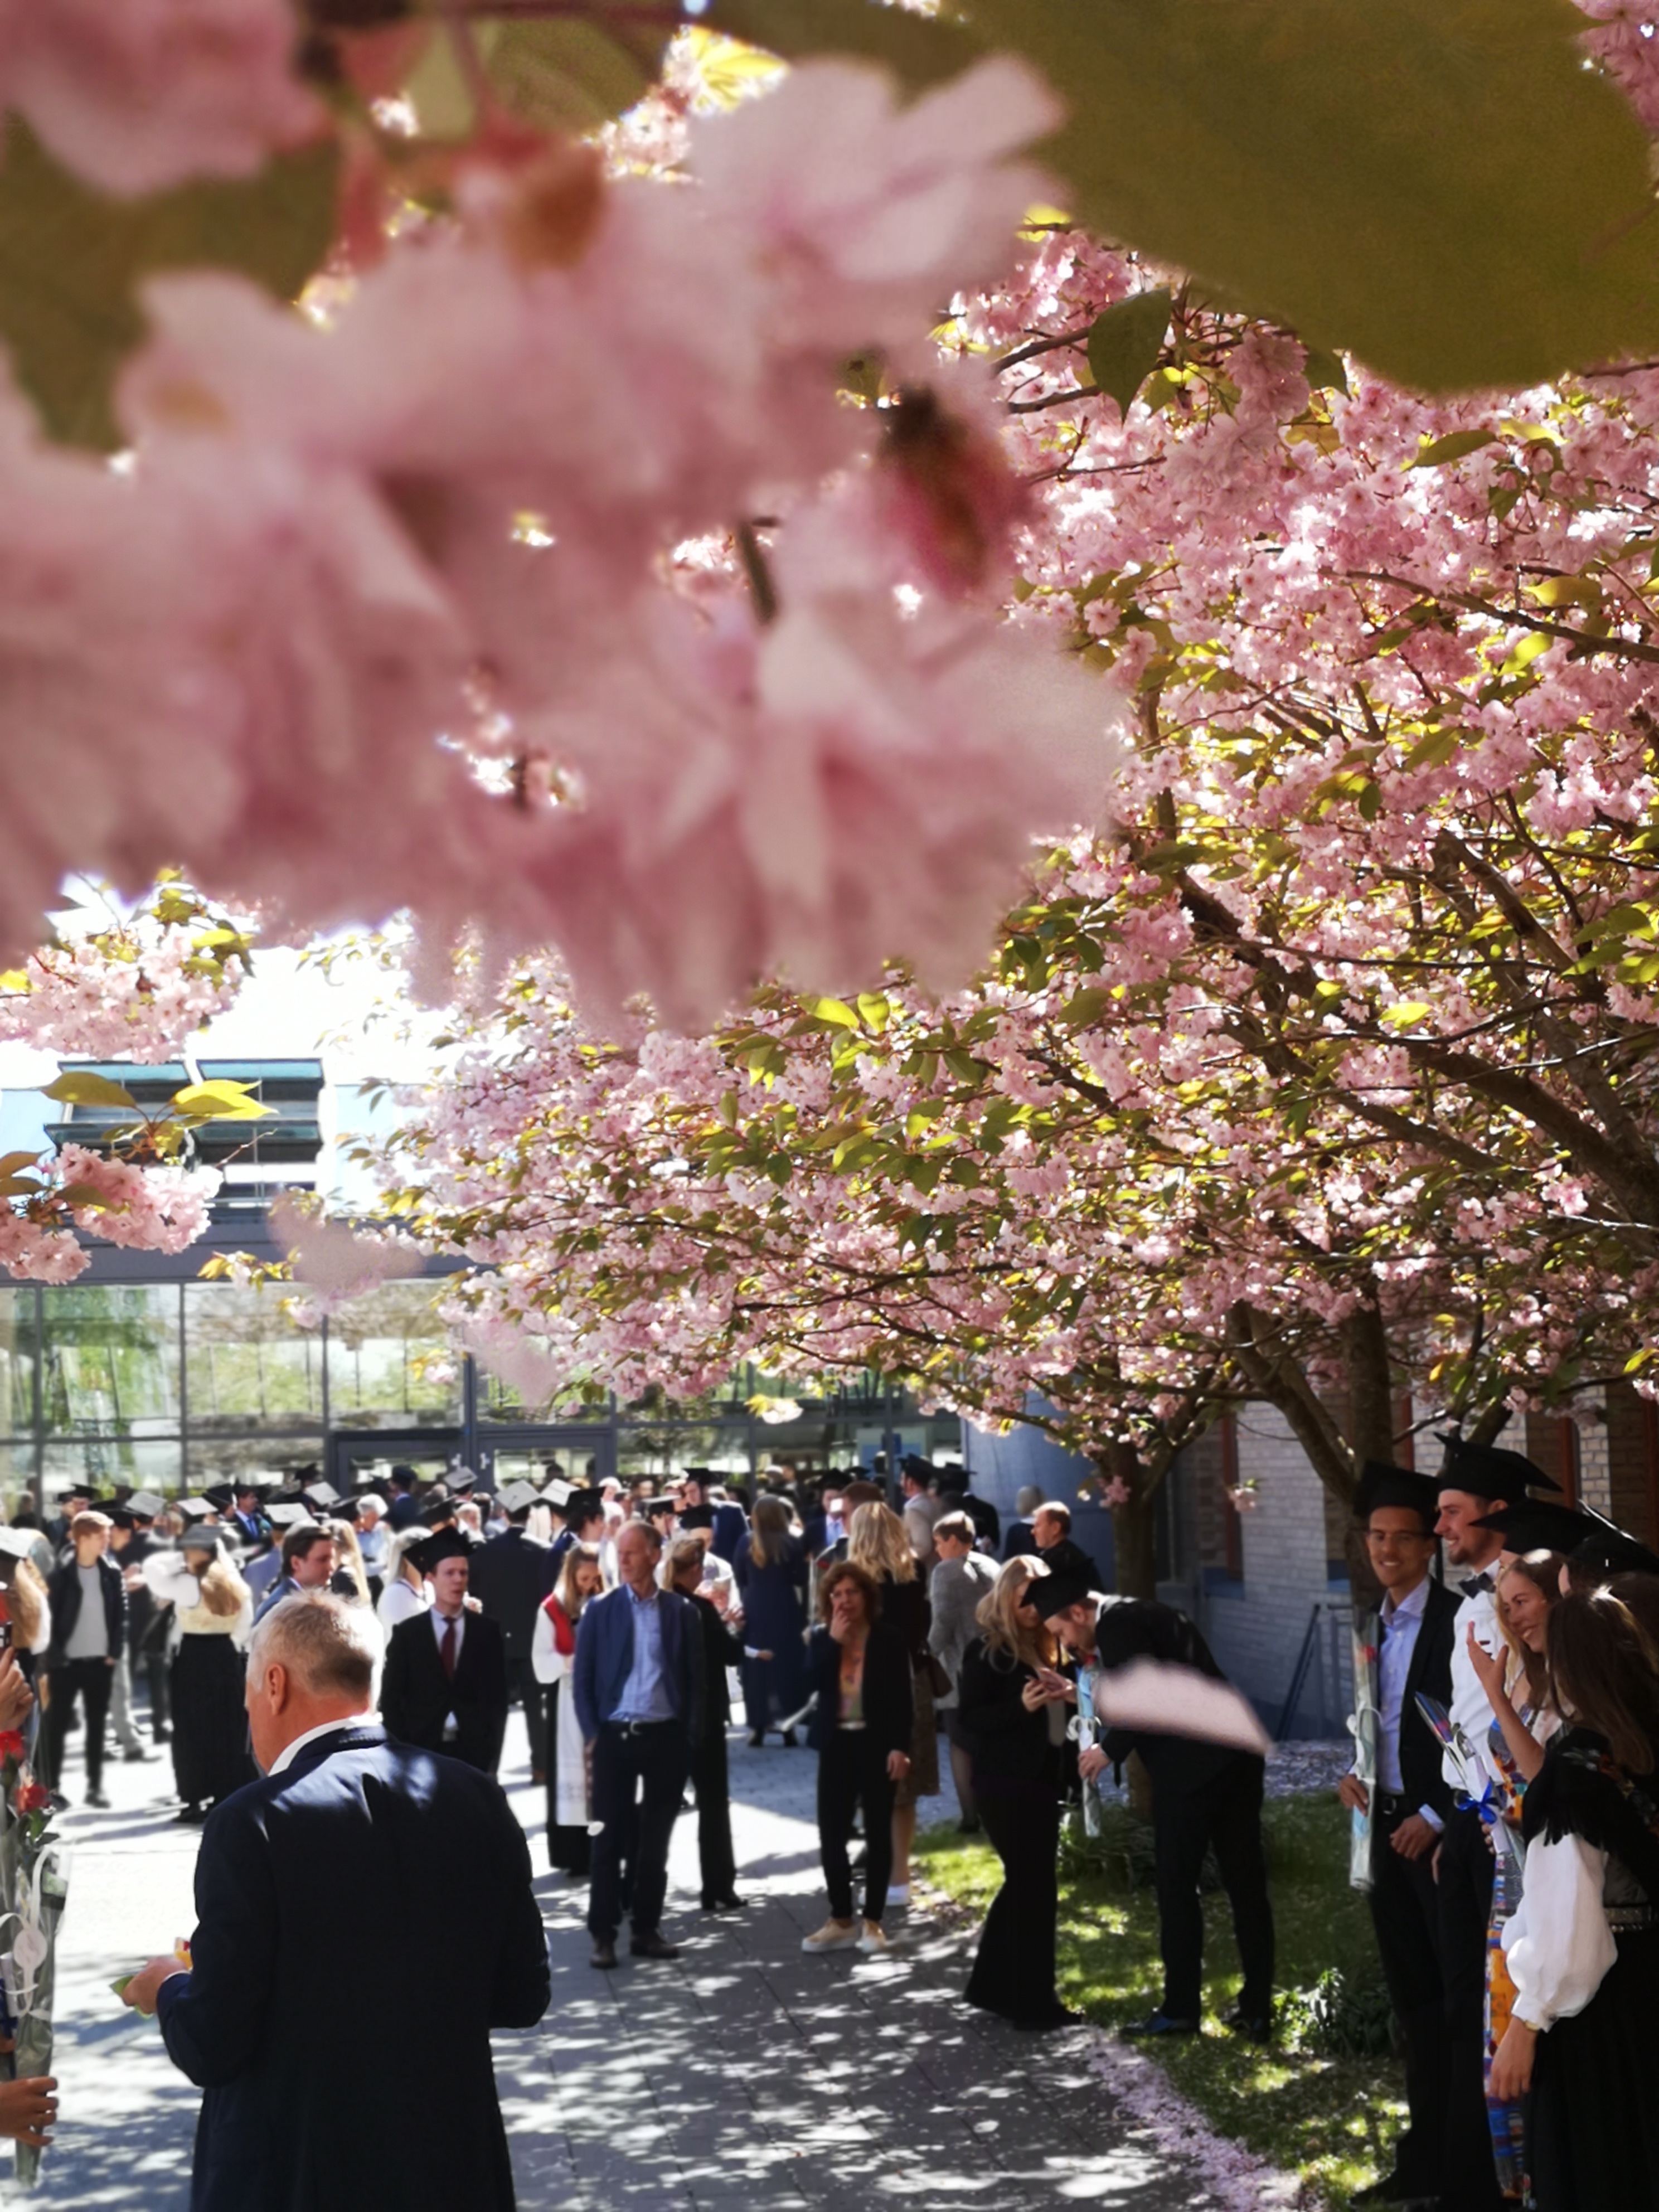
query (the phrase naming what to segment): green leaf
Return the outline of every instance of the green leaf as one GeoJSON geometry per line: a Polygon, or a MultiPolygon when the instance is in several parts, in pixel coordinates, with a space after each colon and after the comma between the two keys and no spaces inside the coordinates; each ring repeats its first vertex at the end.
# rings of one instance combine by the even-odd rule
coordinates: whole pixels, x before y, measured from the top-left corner
{"type": "Polygon", "coordinates": [[[1403,766],[1408,771],[1436,768],[1448,764],[1459,752],[1465,741],[1462,731],[1441,729],[1431,732],[1413,744],[1405,757],[1403,766]]]}
{"type": "Polygon", "coordinates": [[[1087,340],[1087,362],[1096,386],[1115,401],[1122,418],[1147,375],[1157,367],[1170,318],[1171,295],[1167,287],[1131,295],[1105,309],[1091,325],[1087,340]]]}
{"type": "Polygon", "coordinates": [[[826,52],[851,54],[885,64],[911,90],[921,90],[956,76],[980,58],[980,48],[957,24],[927,19],[878,0],[714,0],[699,22],[792,60],[826,52]]]}
{"type": "Polygon", "coordinates": [[[39,1179],[10,1174],[0,1174],[0,1198],[24,1197],[32,1198],[41,1194],[43,1187],[39,1179]]]}
{"type": "Polygon", "coordinates": [[[61,1203],[72,1208],[108,1210],[117,1203],[94,1184],[84,1182],[76,1182],[60,1188],[54,1194],[61,1203]]]}
{"type": "Polygon", "coordinates": [[[189,1120],[239,1120],[270,1117],[274,1109],[258,1102],[246,1085],[222,1079],[187,1086],[174,1093],[170,1103],[176,1113],[189,1120]]]}
{"type": "Polygon", "coordinates": [[[33,1169],[40,1157],[37,1152],[21,1149],[0,1156],[0,1176],[13,1176],[21,1170],[33,1169]]]}
{"type": "Polygon", "coordinates": [[[1304,373],[1310,389],[1316,391],[1333,389],[1346,394],[1349,389],[1346,365],[1338,354],[1316,346],[1305,348],[1304,373]]]}
{"type": "Polygon", "coordinates": [[[50,1085],[44,1087],[42,1095],[56,1102],[71,1105],[137,1107],[131,1094],[119,1085],[87,1071],[62,1073],[50,1085]]]}
{"type": "Polygon", "coordinates": [[[1451,433],[1439,439],[1422,443],[1414,459],[1407,466],[1410,469],[1442,465],[1455,461],[1498,441],[1496,434],[1489,429],[1469,428],[1451,433]]]}
{"type": "Polygon", "coordinates": [[[1413,1026],[1431,1012],[1431,1008],[1426,1002],[1406,1001],[1395,1003],[1382,1011],[1379,1019],[1387,1026],[1401,1029],[1413,1026]]]}
{"type": "Polygon", "coordinates": [[[890,1004],[884,994],[860,993],[856,1000],[859,1013],[867,1029],[876,1034],[880,1034],[887,1028],[890,1017],[890,1004]]]}
{"type": "Polygon", "coordinates": [[[1651,223],[1648,139],[1629,103],[1581,54],[1584,19],[1565,0],[1396,0],[1372,8],[1295,0],[963,0],[969,28],[985,48],[1010,48],[1034,60],[1067,100],[1068,119],[1042,150],[1069,185],[1072,212],[1092,228],[1290,325],[1310,343],[1349,352],[1405,384],[1435,392],[1524,386],[1659,341],[1659,245],[1651,223]],[[1516,221],[1517,209],[1570,210],[1559,223],[1516,221]]]}
{"type": "Polygon", "coordinates": [[[634,105],[656,80],[672,26],[663,19],[631,21],[610,15],[604,23],[574,18],[510,21],[493,27],[483,44],[486,72],[494,88],[516,113],[545,129],[578,133],[591,131],[634,105]]]}
{"type": "Polygon", "coordinates": [[[59,167],[15,118],[6,132],[0,175],[0,330],[20,380],[39,408],[48,432],[59,440],[107,450],[124,442],[112,409],[111,389],[122,361],[143,337],[145,324],[135,293],[143,279],[161,270],[208,266],[246,274],[285,301],[295,297],[322,263],[334,236],[337,149],[328,144],[277,157],[252,179],[200,181],[163,194],[125,201],[106,198],[59,167]]]}
{"type": "Polygon", "coordinates": [[[817,1021],[836,1027],[857,1030],[860,1025],[858,1016],[850,1006],[838,999],[824,997],[811,1001],[811,1012],[817,1021]]]}

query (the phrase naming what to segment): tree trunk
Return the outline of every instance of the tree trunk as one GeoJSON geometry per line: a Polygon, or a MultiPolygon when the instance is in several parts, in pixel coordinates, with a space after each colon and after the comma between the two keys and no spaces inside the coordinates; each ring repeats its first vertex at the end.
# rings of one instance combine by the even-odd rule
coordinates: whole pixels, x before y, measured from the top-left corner
{"type": "Polygon", "coordinates": [[[1154,1493],[1145,1492],[1138,1481],[1131,1485],[1129,1500],[1111,1508],[1115,1547],[1115,1585],[1117,1595],[1149,1599],[1156,1595],[1154,1493]]]}

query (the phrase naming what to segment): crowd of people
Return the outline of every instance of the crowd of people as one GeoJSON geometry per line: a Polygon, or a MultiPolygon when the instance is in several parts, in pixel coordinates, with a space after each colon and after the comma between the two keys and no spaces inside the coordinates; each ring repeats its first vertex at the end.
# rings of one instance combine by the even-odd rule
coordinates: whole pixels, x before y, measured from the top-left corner
{"type": "MultiPolygon", "coordinates": [[[[264,1757],[256,1707],[262,1681],[316,1670],[297,1619],[321,1611],[327,1680],[379,1690],[379,1713],[354,1704],[350,1745],[374,1767],[400,1750],[495,1775],[512,1704],[522,1707],[550,1870],[585,1887],[592,1964],[677,1957],[664,1917],[673,1825],[694,1800],[703,1911],[742,1911],[730,1817],[728,1731],[736,1680],[752,1749],[816,1753],[817,1827],[828,1915],[805,1951],[884,1953],[889,1909],[907,1900],[918,1802],[939,1792],[944,1735],[964,1831],[984,1832],[1004,1870],[963,1991],[967,2002],[1037,2033],[1073,2020],[1057,1989],[1058,1846],[1064,1808],[1137,1755],[1150,1788],[1164,1989],[1131,2035],[1188,2036],[1201,2025],[1203,1869],[1212,1855],[1230,1905],[1243,1974],[1229,2027],[1257,2043],[1274,2035],[1274,1923],[1261,1832],[1261,1751],[1227,1726],[1139,1716],[1097,1727],[1126,1668],[1221,1690],[1221,1673],[1193,1621],[1169,1604],[1105,1595],[1063,1504],[1026,1492],[1007,1530],[957,1470],[908,1460],[902,1469],[805,1482],[780,1467],[750,1487],[695,1469],[672,1480],[514,1483],[490,1498],[463,1470],[422,1485],[407,1471],[349,1499],[303,1478],[274,1493],[234,1485],[172,1508],[145,1494],[67,1497],[53,1525],[0,1530],[0,1595],[11,1643],[4,1676],[38,1693],[37,1771],[62,1803],[69,1738],[82,1732],[87,1804],[101,1804],[105,1730],[140,1759],[133,1669],[143,1671],[153,1736],[170,1746],[182,1820],[243,1803],[264,1757]]],[[[1476,2212],[1522,2201],[1547,2212],[1648,2202],[1659,2166],[1659,2104],[1644,2091],[1659,2056],[1659,1559],[1553,1491],[1548,1477],[1516,1453],[1453,1441],[1440,1474],[1368,1466],[1355,1503],[1381,1607],[1356,1638],[1356,1765],[1340,1786],[1406,2061],[1408,2117],[1392,2172],[1357,2200],[1476,2212]]],[[[522,1958],[509,2012],[528,2004],[522,1958]]]]}

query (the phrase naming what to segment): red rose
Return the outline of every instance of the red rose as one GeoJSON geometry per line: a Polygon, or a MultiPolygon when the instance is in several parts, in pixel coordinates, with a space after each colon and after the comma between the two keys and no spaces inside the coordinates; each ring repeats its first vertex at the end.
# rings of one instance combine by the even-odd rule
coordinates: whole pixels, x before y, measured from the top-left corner
{"type": "Polygon", "coordinates": [[[36,1782],[31,1782],[20,1785],[13,1799],[15,1809],[21,1816],[47,1810],[51,1803],[51,1792],[46,1786],[36,1782]]]}
{"type": "Polygon", "coordinates": [[[24,1741],[21,1733],[12,1730],[0,1731],[0,1760],[21,1760],[24,1753],[24,1741]]]}

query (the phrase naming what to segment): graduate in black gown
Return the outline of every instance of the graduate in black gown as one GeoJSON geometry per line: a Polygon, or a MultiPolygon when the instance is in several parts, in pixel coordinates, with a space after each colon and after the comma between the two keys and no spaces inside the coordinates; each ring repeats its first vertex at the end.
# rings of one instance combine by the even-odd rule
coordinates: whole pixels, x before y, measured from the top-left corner
{"type": "Polygon", "coordinates": [[[1528,1843],[1522,1903],[1506,1930],[1506,1954],[1516,1991],[1510,2025],[1492,2065],[1492,2094],[1510,2100],[1530,2092],[1528,2153],[1535,2212],[1599,2212],[1659,2202],[1659,1648],[1625,1601],[1607,1589],[1566,1595],[1551,1613],[1549,1657],[1555,1700],[1566,1723],[1524,1798],[1522,1831],[1528,1843]]]}
{"type": "Polygon", "coordinates": [[[1054,1668],[1060,1653],[1027,1596],[1029,1583],[1043,1571],[1031,1557],[1007,1562],[977,1609],[980,1633],[965,1650],[958,1685],[958,1723],[969,1749],[979,1817],[1003,1864],[1004,1882],[989,1908],[965,1995],[968,2002],[1038,2033],[1066,2025],[1079,2017],[1065,2008],[1056,1993],[1057,1852],[1064,1781],[1063,1755],[1068,1707],[1045,1691],[1041,1669],[1054,1668]]]}

